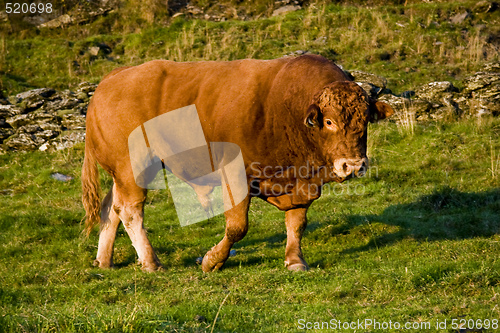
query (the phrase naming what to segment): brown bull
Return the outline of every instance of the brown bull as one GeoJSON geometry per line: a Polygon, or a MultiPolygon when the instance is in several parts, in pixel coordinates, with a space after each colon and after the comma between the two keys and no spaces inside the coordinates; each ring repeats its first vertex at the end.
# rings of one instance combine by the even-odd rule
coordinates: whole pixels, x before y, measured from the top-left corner
{"type": "Polygon", "coordinates": [[[368,123],[386,118],[394,112],[386,103],[373,101],[333,63],[320,56],[306,55],[301,57],[270,60],[240,60],[228,62],[204,62],[182,63],[158,60],[138,66],[117,69],[104,78],[95,92],[88,110],[85,155],[82,173],[83,201],[87,214],[86,225],[87,232],[100,222],[100,238],[95,264],[105,269],[112,266],[113,245],[119,222],[122,221],[144,270],[153,271],[161,266],[143,227],[143,208],[147,191],[136,184],[131,165],[127,139],[135,128],[164,113],[194,104],[197,109],[206,142],[229,142],[239,145],[244,161],[249,191],[245,199],[235,207],[225,212],[226,229],[224,238],[203,257],[202,268],[205,272],[219,269],[227,259],[232,245],[244,237],[248,229],[248,211],[251,197],[259,197],[286,212],[287,241],[284,264],[291,270],[306,270],[308,266],[302,255],[300,241],[307,222],[306,213],[311,203],[320,196],[321,185],[331,181],[341,182],[350,177],[362,174],[367,168],[366,148],[368,123]],[[113,177],[114,184],[101,205],[97,162],[113,177]]]}

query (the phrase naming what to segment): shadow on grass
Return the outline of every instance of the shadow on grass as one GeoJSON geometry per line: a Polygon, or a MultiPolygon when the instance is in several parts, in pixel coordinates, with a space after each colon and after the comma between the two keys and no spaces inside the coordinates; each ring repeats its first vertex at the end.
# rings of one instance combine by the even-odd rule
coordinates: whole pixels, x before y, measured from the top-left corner
{"type": "Polygon", "coordinates": [[[407,204],[400,204],[391,206],[385,209],[381,215],[353,215],[347,216],[347,223],[338,231],[346,233],[355,226],[368,225],[372,233],[372,239],[365,245],[345,250],[343,253],[350,253],[362,251],[389,245],[408,237],[430,241],[444,239],[465,239],[477,237],[488,237],[500,232],[500,188],[484,192],[474,193],[461,192],[449,187],[445,187],[436,191],[432,194],[423,196],[414,202],[407,204]],[[395,233],[378,233],[371,228],[376,222],[399,227],[395,233]]]}

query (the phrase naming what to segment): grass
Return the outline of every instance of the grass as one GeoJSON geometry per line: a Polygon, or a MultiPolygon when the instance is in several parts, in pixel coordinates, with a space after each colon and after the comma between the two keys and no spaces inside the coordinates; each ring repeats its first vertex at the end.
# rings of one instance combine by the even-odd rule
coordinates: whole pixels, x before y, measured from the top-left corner
{"type": "MultiPolygon", "coordinates": [[[[73,87],[82,81],[98,82],[110,69],[126,65],[136,65],[149,60],[161,58],[178,61],[227,60],[246,58],[270,59],[280,57],[298,50],[305,50],[323,55],[350,69],[366,70],[387,77],[390,88],[399,93],[431,81],[449,80],[460,87],[463,78],[480,69],[487,62],[498,61],[499,45],[496,37],[499,33],[500,11],[489,13],[473,13],[475,2],[466,0],[434,3],[419,3],[379,5],[370,7],[352,4],[313,3],[301,10],[282,16],[268,18],[264,16],[249,21],[233,20],[222,22],[211,22],[203,20],[190,20],[182,17],[155,20],[153,14],[147,10],[142,14],[147,18],[134,21],[126,13],[128,9],[137,7],[131,1],[119,11],[100,18],[90,24],[73,26],[63,30],[26,30],[22,33],[5,35],[0,60],[0,72],[5,96],[31,88],[49,86],[60,89],[73,87]],[[469,9],[472,15],[459,25],[450,23],[451,16],[469,9]],[[111,48],[111,53],[102,52],[96,56],[89,53],[89,47],[105,44],[111,48]],[[122,25],[134,26],[132,30],[125,29],[122,25]]],[[[268,2],[262,1],[262,7],[268,2]]]]}
{"type": "MultiPolygon", "coordinates": [[[[303,250],[312,269],[304,274],[285,271],[283,262],[286,237],[283,213],[259,200],[253,200],[250,213],[250,232],[236,247],[236,256],[230,258],[221,272],[204,274],[194,261],[223,237],[224,223],[222,217],[180,228],[168,191],[150,191],[145,211],[148,234],[166,270],[153,274],[143,273],[135,263],[136,255],[125,232],[120,227],[115,248],[116,269],[103,271],[92,267],[97,245],[97,232],[86,239],[82,236],[81,220],[84,214],[80,201],[80,173],[83,154],[83,146],[55,153],[32,152],[0,155],[0,162],[0,245],[0,331],[77,332],[152,332],[157,331],[196,332],[280,332],[298,330],[300,318],[310,322],[371,320],[406,323],[448,322],[447,332],[452,332],[451,319],[499,319],[500,267],[500,180],[490,169],[500,153],[500,120],[488,118],[480,122],[473,120],[444,123],[415,124],[411,138],[391,121],[369,126],[369,155],[373,165],[368,176],[329,187],[326,192],[309,210],[309,224],[303,240],[303,250]],[[49,177],[55,171],[75,177],[70,182],[59,182],[49,177]]],[[[112,180],[102,172],[103,188],[109,188],[112,180]]],[[[392,331],[369,327],[362,331],[392,331]]]]}

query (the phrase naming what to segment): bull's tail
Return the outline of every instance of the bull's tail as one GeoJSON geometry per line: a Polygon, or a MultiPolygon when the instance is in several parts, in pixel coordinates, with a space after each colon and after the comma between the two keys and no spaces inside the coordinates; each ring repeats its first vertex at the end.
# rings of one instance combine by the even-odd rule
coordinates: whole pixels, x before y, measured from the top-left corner
{"type": "Polygon", "coordinates": [[[97,162],[89,147],[89,143],[86,141],[85,150],[85,154],[82,172],[82,201],[86,212],[85,225],[86,236],[88,237],[91,231],[95,225],[100,223],[100,217],[101,205],[100,194],[101,192],[97,162]]]}

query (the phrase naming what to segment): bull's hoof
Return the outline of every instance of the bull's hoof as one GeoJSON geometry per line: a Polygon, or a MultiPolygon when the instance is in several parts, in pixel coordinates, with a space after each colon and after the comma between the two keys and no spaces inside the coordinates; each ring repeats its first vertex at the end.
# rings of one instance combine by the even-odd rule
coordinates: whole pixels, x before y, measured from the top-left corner
{"type": "Polygon", "coordinates": [[[113,268],[113,263],[108,261],[100,261],[99,259],[95,259],[93,263],[94,268],[95,267],[98,267],[102,269],[109,269],[113,268]]]}
{"type": "Polygon", "coordinates": [[[210,272],[220,270],[223,265],[227,259],[228,255],[226,255],[224,259],[224,256],[222,259],[220,255],[218,255],[214,254],[213,250],[211,250],[203,257],[201,265],[204,272],[210,272]]]}
{"type": "Polygon", "coordinates": [[[163,269],[162,265],[159,263],[154,262],[156,263],[151,263],[147,264],[143,263],[141,266],[141,270],[145,272],[153,272],[162,271],[163,269]]]}
{"type": "Polygon", "coordinates": [[[288,270],[293,271],[308,271],[309,269],[309,267],[305,261],[303,261],[299,263],[289,264],[286,260],[285,262],[285,266],[288,270]]]}
{"type": "Polygon", "coordinates": [[[147,261],[143,261],[139,260],[138,262],[141,266],[141,270],[145,272],[152,272],[161,271],[164,269],[163,268],[160,262],[156,259],[156,260],[147,261]]]}

